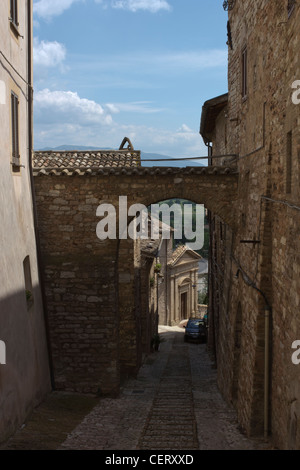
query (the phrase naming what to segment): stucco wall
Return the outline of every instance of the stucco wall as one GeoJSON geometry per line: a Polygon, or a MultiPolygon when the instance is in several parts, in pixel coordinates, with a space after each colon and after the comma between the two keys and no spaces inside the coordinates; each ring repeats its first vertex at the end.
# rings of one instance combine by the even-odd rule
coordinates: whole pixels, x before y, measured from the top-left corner
{"type": "Polygon", "coordinates": [[[0,338],[6,345],[6,365],[0,365],[0,440],[4,439],[20,425],[34,406],[38,404],[50,388],[50,379],[43,310],[38,275],[32,204],[28,160],[28,136],[27,88],[23,81],[13,70],[10,62],[26,81],[27,74],[26,30],[27,26],[26,12],[27,2],[19,2],[19,21],[24,39],[17,39],[11,30],[9,20],[9,1],[1,1],[0,9],[1,51],[5,57],[0,56],[0,112],[1,116],[0,139],[0,210],[1,214],[0,235],[1,244],[0,259],[0,338]],[[11,116],[10,101],[11,90],[19,95],[19,138],[20,156],[22,167],[19,172],[13,173],[11,163],[11,116]],[[26,302],[23,262],[28,255],[30,260],[33,302],[26,302]]]}

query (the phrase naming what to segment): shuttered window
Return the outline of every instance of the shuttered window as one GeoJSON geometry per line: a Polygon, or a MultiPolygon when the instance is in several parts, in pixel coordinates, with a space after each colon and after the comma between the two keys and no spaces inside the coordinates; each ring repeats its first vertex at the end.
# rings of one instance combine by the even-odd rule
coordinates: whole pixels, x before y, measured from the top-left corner
{"type": "Polygon", "coordinates": [[[17,27],[19,25],[18,20],[18,0],[10,0],[10,19],[13,24],[17,27]]]}
{"type": "Polygon", "coordinates": [[[19,111],[18,113],[19,101],[18,96],[13,92],[11,92],[11,117],[12,139],[12,162],[14,169],[18,170],[20,166],[19,143],[19,115],[18,117],[19,111]]]}

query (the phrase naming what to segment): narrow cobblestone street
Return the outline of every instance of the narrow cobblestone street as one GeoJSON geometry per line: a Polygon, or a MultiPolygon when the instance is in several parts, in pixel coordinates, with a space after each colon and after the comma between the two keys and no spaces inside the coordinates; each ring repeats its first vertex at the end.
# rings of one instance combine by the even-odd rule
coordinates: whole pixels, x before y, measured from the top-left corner
{"type": "MultiPolygon", "coordinates": [[[[206,344],[185,343],[183,339],[184,330],[177,327],[160,327],[160,332],[163,338],[159,351],[147,357],[136,379],[129,379],[124,383],[119,398],[102,398],[60,445],[51,448],[64,450],[250,450],[266,448],[262,440],[252,440],[245,437],[239,430],[235,413],[224,401],[218,390],[216,383],[216,373],[206,351],[206,344]]],[[[4,449],[34,448],[30,441],[30,432],[26,435],[21,429],[6,445],[4,449]]],[[[50,421],[55,421],[62,410],[54,410],[46,417],[50,421]]],[[[30,420],[23,429],[30,429],[30,420]]]]}
{"type": "Polygon", "coordinates": [[[252,449],[259,448],[263,443],[248,439],[239,431],[234,410],[228,407],[222,398],[216,386],[216,373],[206,352],[206,345],[183,342],[183,329],[175,327],[160,327],[160,332],[165,340],[160,346],[160,351],[147,358],[136,380],[127,381],[119,398],[115,400],[105,399],[98,405],[70,435],[62,445],[61,449],[106,449],[131,450],[138,449],[145,450],[152,449],[176,450],[252,449]]]}

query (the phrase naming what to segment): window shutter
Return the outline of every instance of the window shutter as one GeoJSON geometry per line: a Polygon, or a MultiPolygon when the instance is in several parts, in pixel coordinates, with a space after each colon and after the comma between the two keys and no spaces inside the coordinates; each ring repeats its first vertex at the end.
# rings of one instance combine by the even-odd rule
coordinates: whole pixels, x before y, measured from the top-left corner
{"type": "Polygon", "coordinates": [[[18,26],[18,0],[10,0],[10,9],[11,19],[12,23],[16,26],[18,26]]]}
{"type": "Polygon", "coordinates": [[[12,129],[12,161],[13,165],[19,166],[20,162],[19,149],[19,132],[18,105],[19,103],[17,95],[15,95],[12,91],[11,96],[11,107],[12,129]]]}

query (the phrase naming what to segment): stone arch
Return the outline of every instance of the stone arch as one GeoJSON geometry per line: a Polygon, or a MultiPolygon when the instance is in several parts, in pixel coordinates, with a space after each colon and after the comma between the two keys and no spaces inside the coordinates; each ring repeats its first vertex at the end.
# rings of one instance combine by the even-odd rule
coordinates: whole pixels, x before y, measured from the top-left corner
{"type": "Polygon", "coordinates": [[[182,286],[187,284],[191,284],[192,282],[192,280],[191,279],[187,277],[188,278],[183,279],[179,286],[181,287],[182,286]]]}
{"type": "Polygon", "coordinates": [[[128,144],[128,145],[127,149],[130,150],[134,150],[134,148],[129,138],[128,137],[124,137],[124,138],[120,146],[119,150],[123,150],[126,144],[128,144]]]}
{"type": "Polygon", "coordinates": [[[133,306],[130,302],[139,274],[138,268],[133,261],[128,267],[128,258],[135,254],[130,240],[109,239],[101,242],[96,235],[96,229],[99,219],[96,214],[98,206],[104,202],[113,205],[118,213],[119,196],[127,195],[128,205],[139,203],[147,206],[155,201],[160,201],[175,197],[197,202],[218,214],[229,224],[234,222],[234,207],[237,196],[238,174],[231,169],[195,168],[96,167],[66,168],[59,166],[55,169],[48,167],[36,168],[34,173],[39,219],[41,223],[42,250],[49,315],[52,330],[51,343],[55,368],[55,384],[57,389],[70,389],[82,393],[118,394],[120,382],[120,371],[125,360],[124,352],[129,354],[126,366],[129,373],[138,371],[140,358],[138,304],[139,298],[133,306]],[[62,325],[66,325],[73,342],[79,345],[85,357],[85,365],[80,364],[76,350],[68,345],[62,325]],[[84,330],[88,324],[89,329],[82,339],[78,323],[84,330]],[[86,365],[94,370],[92,375],[86,365]],[[73,361],[70,367],[70,357],[73,361]]]}
{"type": "MultiPolygon", "coordinates": [[[[140,308],[142,303],[140,290],[141,284],[141,272],[138,266],[139,249],[130,238],[117,240],[117,262],[116,266],[117,278],[117,297],[116,301],[119,320],[119,330],[120,364],[121,376],[134,375],[138,370],[141,364],[142,350],[146,338],[146,346],[149,342],[147,332],[142,332],[143,313],[140,308]],[[130,266],[127,259],[134,259],[134,261],[130,266]]],[[[177,298],[174,302],[178,311],[173,320],[177,322],[182,319],[191,316],[195,310],[194,305],[195,301],[192,294],[192,290],[193,280],[189,277],[185,277],[176,288],[178,292],[174,292],[177,298]],[[186,307],[184,316],[182,310],[183,303],[186,307]]],[[[149,193],[143,194],[138,192],[134,195],[129,194],[127,201],[127,209],[134,204],[141,204],[146,207],[170,199],[182,199],[190,201],[190,203],[203,204],[198,196],[198,203],[194,197],[185,197],[180,193],[174,192],[174,188],[167,188],[162,197],[163,190],[159,192],[160,196],[156,197],[149,193]]],[[[127,222],[127,228],[134,218],[135,217],[128,217],[127,222]]],[[[158,312],[148,312],[153,316],[158,315],[158,312]]]]}

